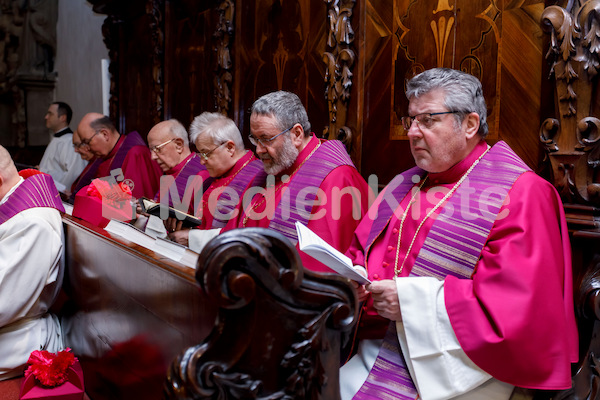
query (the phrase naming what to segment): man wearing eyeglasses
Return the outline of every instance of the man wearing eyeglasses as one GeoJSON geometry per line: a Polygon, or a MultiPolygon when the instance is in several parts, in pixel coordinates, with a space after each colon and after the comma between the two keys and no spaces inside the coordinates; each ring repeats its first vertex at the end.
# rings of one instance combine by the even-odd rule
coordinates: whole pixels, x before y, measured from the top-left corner
{"type": "Polygon", "coordinates": [[[74,150],[78,155],[79,153],[81,159],[88,162],[84,169],[71,186],[69,194],[69,202],[73,203],[76,194],[81,188],[90,184],[96,173],[98,167],[102,161],[98,159],[91,153],[87,147],[82,145],[80,136],[77,131],[73,132],[72,142],[74,150]]]}
{"type": "Polygon", "coordinates": [[[358,353],[339,371],[342,399],[392,398],[405,399],[508,399],[516,387],[551,390],[571,388],[571,363],[577,360],[577,335],[573,307],[569,240],[561,200],[552,185],[538,176],[502,141],[489,148],[484,139],[488,133],[486,105],[479,79],[464,72],[441,68],[423,72],[407,82],[408,116],[402,119],[416,166],[393,179],[380,194],[358,228],[347,254],[372,283],[358,288],[359,300],[365,302],[358,328],[358,353]]]}
{"type": "MultiPolygon", "coordinates": [[[[93,178],[117,177],[114,179],[123,181],[131,191],[132,195],[136,199],[142,197],[153,198],[159,188],[162,172],[157,163],[152,160],[149,148],[136,130],[126,135],[121,135],[116,129],[110,118],[98,113],[88,113],[82,118],[77,130],[81,140],[81,145],[100,160],[93,178]]],[[[75,198],[74,216],[76,212],[81,216],[95,213],[95,207],[85,210],[77,206],[78,197],[83,197],[79,204],[89,204],[84,198],[89,195],[85,186],[77,191],[75,198]]]]}
{"type": "MultiPolygon", "coordinates": [[[[365,181],[356,169],[343,144],[336,140],[321,140],[311,133],[311,126],[305,108],[297,95],[283,90],[264,95],[255,101],[251,109],[250,124],[250,142],[256,146],[256,154],[263,163],[265,172],[269,174],[263,191],[256,193],[240,211],[237,218],[231,221],[224,229],[248,227],[262,227],[277,230],[289,238],[296,245],[298,241],[295,225],[296,220],[301,222],[331,245],[341,251],[345,251],[350,243],[352,232],[368,208],[368,188],[365,181]]],[[[299,252],[304,267],[315,271],[332,272],[329,268],[303,252],[299,252]]]]}
{"type": "Polygon", "coordinates": [[[71,144],[72,138],[72,131],[69,126],[72,115],[72,111],[70,106],[63,102],[54,102],[49,107],[45,117],[46,127],[52,131],[53,135],[51,140],[45,151],[39,166],[40,171],[50,174],[54,180],[58,190],[66,193],[76,179],[85,167],[86,163],[75,153],[71,144]]]}
{"type": "MultiPolygon", "coordinates": [[[[151,157],[159,166],[164,174],[161,180],[161,187],[154,197],[154,201],[180,209],[187,205],[182,202],[189,201],[187,208],[182,210],[189,214],[194,214],[194,195],[197,189],[201,192],[207,189],[211,181],[208,171],[201,161],[200,157],[190,150],[188,134],[184,126],[177,119],[170,119],[159,123],[152,127],[147,136],[148,146],[151,151],[151,157]],[[196,188],[192,180],[197,180],[199,188],[196,188]]],[[[135,226],[144,226],[147,232],[154,236],[165,237],[167,233],[162,220],[155,216],[147,216],[147,220],[139,214],[135,226]]]]}
{"type": "Polygon", "coordinates": [[[205,242],[220,232],[220,228],[224,227],[243,198],[243,194],[249,187],[263,185],[266,176],[264,172],[262,163],[251,151],[246,149],[240,132],[234,121],[220,113],[212,112],[204,112],[194,118],[190,127],[190,136],[195,145],[202,163],[206,168],[212,179],[210,186],[205,190],[202,199],[200,212],[202,221],[201,230],[212,230],[212,232],[201,232],[197,229],[189,230],[182,229],[176,225],[170,225],[172,233],[168,236],[174,241],[189,246],[193,249],[200,249],[205,242]]]}

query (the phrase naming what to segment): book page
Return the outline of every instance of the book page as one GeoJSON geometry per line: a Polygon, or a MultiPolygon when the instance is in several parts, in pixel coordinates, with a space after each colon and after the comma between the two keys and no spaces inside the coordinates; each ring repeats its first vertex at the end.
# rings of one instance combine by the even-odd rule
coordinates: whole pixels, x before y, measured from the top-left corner
{"type": "Polygon", "coordinates": [[[104,229],[109,233],[114,234],[139,245],[152,250],[155,244],[155,239],[144,232],[133,226],[128,223],[122,222],[117,220],[111,219],[107,225],[104,229]]]}
{"type": "Polygon", "coordinates": [[[334,271],[343,276],[364,285],[372,282],[364,277],[354,269],[350,258],[340,252],[321,238],[300,222],[296,222],[296,228],[298,237],[299,249],[303,251],[329,267],[334,271]]]}

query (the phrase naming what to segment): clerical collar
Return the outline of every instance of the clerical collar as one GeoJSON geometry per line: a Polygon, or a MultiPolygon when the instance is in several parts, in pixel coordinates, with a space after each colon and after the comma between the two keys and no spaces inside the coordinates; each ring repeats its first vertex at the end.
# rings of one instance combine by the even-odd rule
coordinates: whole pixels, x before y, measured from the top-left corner
{"type": "Polygon", "coordinates": [[[437,173],[429,173],[427,186],[451,183],[458,181],[471,166],[486,150],[488,146],[484,140],[481,140],[474,148],[469,155],[449,169],[443,172],[437,173]]]}
{"type": "Polygon", "coordinates": [[[63,129],[56,132],[55,132],[53,136],[57,138],[69,133],[73,133],[73,132],[68,125],[67,127],[63,128],[63,129]]]}

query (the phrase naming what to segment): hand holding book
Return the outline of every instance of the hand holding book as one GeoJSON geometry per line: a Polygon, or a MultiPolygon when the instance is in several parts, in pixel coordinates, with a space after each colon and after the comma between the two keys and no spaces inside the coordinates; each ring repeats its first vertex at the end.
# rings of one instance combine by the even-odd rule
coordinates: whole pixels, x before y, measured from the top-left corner
{"type": "Polygon", "coordinates": [[[329,267],[334,271],[343,276],[357,282],[362,285],[372,283],[366,278],[354,269],[351,259],[340,252],[326,242],[300,222],[296,222],[296,228],[298,237],[299,249],[303,251],[329,267]]]}

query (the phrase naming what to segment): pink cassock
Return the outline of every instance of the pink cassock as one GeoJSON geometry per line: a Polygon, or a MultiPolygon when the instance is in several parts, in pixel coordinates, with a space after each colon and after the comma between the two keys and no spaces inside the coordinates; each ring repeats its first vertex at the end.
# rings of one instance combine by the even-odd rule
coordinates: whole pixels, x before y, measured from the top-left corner
{"type": "MultiPolygon", "coordinates": [[[[464,351],[475,364],[495,378],[517,386],[540,389],[562,389],[571,387],[571,363],[577,361],[577,332],[573,305],[570,244],[561,201],[553,186],[532,172],[526,172],[517,179],[509,194],[509,201],[505,202],[487,240],[471,279],[446,278],[444,286],[446,307],[454,331],[464,351]]],[[[410,254],[406,254],[418,226],[428,212],[444,196],[431,190],[437,187],[451,188],[486,147],[483,142],[467,158],[446,172],[430,175],[404,225],[399,252],[399,267],[406,256],[405,264],[400,276],[408,276],[437,214],[426,220],[414,241],[410,254]]],[[[399,208],[365,258],[363,247],[371,228],[372,220],[366,217],[356,231],[353,242],[347,253],[357,265],[366,265],[370,280],[393,279],[401,216],[409,201],[409,195],[400,202],[399,208]]],[[[377,315],[369,298],[364,308],[358,332],[359,338],[382,338],[390,322],[377,315]]]]}
{"type": "Polygon", "coordinates": [[[150,150],[145,146],[133,146],[127,153],[121,165],[114,165],[113,160],[118,150],[124,141],[126,136],[122,135],[112,151],[99,166],[95,178],[110,176],[112,171],[120,167],[125,178],[134,182],[134,186],[132,192],[134,198],[146,197],[152,199],[159,188],[162,171],[156,162],[151,159],[150,150]]]}

